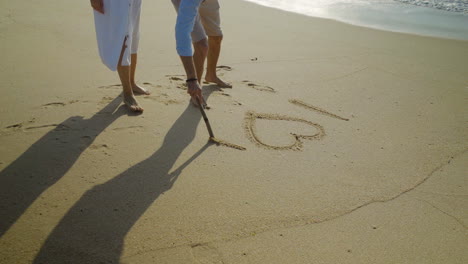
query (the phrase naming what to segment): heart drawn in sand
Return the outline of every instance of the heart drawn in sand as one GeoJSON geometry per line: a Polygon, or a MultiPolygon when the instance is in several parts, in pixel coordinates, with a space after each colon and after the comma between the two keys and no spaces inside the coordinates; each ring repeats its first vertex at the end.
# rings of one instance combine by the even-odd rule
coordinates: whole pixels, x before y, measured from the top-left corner
{"type": "Polygon", "coordinates": [[[248,137],[251,141],[257,145],[268,149],[281,150],[301,150],[303,146],[302,139],[314,140],[314,139],[318,140],[324,137],[325,133],[324,128],[320,125],[304,119],[286,116],[282,115],[270,114],[261,114],[253,112],[247,112],[245,119],[244,127],[248,137]],[[256,119],[269,120],[277,120],[295,122],[306,124],[314,128],[315,132],[314,134],[305,135],[290,133],[292,138],[294,139],[294,143],[290,145],[283,146],[279,146],[271,145],[264,143],[259,137],[255,127],[256,127],[256,119]]]}

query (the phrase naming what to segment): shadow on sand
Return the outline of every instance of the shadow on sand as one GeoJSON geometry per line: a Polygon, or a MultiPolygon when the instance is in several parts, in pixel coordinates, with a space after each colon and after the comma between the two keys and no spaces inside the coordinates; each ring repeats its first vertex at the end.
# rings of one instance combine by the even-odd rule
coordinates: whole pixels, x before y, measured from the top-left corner
{"type": "Polygon", "coordinates": [[[117,97],[104,108],[89,119],[84,119],[81,116],[71,117],[66,120],[57,126],[32,145],[29,149],[7,167],[0,172],[0,209],[1,213],[0,228],[0,238],[10,228],[33,202],[44,192],[62,178],[73,165],[80,156],[94,141],[98,135],[102,132],[113,122],[122,115],[127,115],[128,111],[123,106],[119,107],[122,98],[117,97]]]}
{"type": "MultiPolygon", "coordinates": [[[[201,114],[190,104],[169,130],[162,145],[153,155],[105,183],[94,187],[85,193],[67,213],[47,239],[33,263],[39,264],[68,263],[118,263],[122,252],[125,236],[142,215],[160,195],[170,189],[182,171],[209,147],[208,143],[199,150],[179,167],[170,173],[173,166],[182,152],[194,139],[196,129],[201,119],[201,114]]],[[[211,86],[208,92],[212,91],[211,86]]]]}

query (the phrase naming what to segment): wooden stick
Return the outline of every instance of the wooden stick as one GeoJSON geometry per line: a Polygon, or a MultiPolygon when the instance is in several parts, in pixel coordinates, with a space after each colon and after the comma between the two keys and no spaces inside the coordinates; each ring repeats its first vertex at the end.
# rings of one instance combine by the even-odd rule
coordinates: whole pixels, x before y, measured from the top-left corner
{"type": "Polygon", "coordinates": [[[204,108],[202,103],[201,102],[200,98],[197,97],[197,101],[199,105],[200,110],[208,130],[210,136],[209,141],[215,143],[215,144],[224,146],[240,150],[246,150],[246,148],[238,145],[227,142],[226,141],[215,138],[210,125],[209,121],[203,108],[204,108]]]}
{"type": "Polygon", "coordinates": [[[197,101],[199,105],[199,108],[200,110],[206,125],[210,136],[210,139],[215,137],[214,136],[214,135],[210,125],[209,121],[205,112],[203,108],[203,104],[201,102],[200,98],[197,97],[197,101]]]}

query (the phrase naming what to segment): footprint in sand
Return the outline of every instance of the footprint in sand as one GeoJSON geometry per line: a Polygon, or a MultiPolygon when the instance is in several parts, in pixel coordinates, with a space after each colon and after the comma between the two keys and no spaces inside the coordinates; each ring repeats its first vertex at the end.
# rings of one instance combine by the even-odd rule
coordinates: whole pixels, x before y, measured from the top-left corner
{"type": "Polygon", "coordinates": [[[103,153],[104,155],[111,156],[108,151],[110,149],[108,145],[106,144],[94,144],[88,147],[92,151],[99,151],[103,153]]]}
{"type": "MultiPolygon", "coordinates": [[[[225,73],[233,70],[233,68],[229,66],[223,65],[221,65],[216,67],[216,70],[218,77],[222,77],[226,74],[225,73]]],[[[224,87],[224,85],[223,84],[223,88],[233,88],[230,86],[229,85],[224,87]]],[[[208,83],[210,82],[206,82],[204,83],[208,83]]]]}
{"type": "Polygon", "coordinates": [[[304,108],[310,110],[314,111],[327,116],[342,120],[347,121],[350,119],[342,117],[327,111],[323,109],[306,103],[300,100],[294,99],[290,99],[289,102],[296,105],[304,108]]]}
{"type": "Polygon", "coordinates": [[[94,150],[109,149],[109,146],[106,144],[94,144],[90,146],[89,149],[94,150]]]}
{"type": "Polygon", "coordinates": [[[167,93],[162,93],[158,94],[154,93],[150,95],[144,97],[144,99],[147,99],[165,104],[165,105],[176,104],[182,104],[184,101],[171,98],[167,93]]]}
{"type": "MultiPolygon", "coordinates": [[[[143,94],[136,94],[139,95],[143,95],[144,97],[145,98],[149,96],[154,94],[155,93],[160,92],[162,88],[165,88],[162,85],[158,84],[154,84],[150,82],[144,82],[142,83],[145,87],[149,87],[150,89],[150,93],[149,95],[143,94]]],[[[169,87],[166,87],[166,89],[169,89],[169,87]]]]}
{"type": "Polygon", "coordinates": [[[176,82],[174,83],[178,84],[176,86],[176,88],[184,90],[188,89],[187,88],[185,82],[185,76],[183,75],[166,75],[170,81],[170,83],[176,82]]]}
{"type": "Polygon", "coordinates": [[[52,102],[50,103],[49,103],[42,105],[43,108],[56,107],[65,106],[66,104],[67,103],[59,102],[52,102]]]}
{"type": "MultiPolygon", "coordinates": [[[[122,85],[120,84],[116,84],[112,85],[109,85],[97,87],[100,89],[111,89],[120,90],[122,89],[122,85]]],[[[154,86],[151,83],[147,82],[143,82],[143,85],[150,85],[154,86]]],[[[133,93],[136,95],[144,95],[144,94],[136,92],[133,93]]]]}
{"type": "Polygon", "coordinates": [[[298,118],[281,115],[273,114],[261,114],[253,112],[247,112],[245,117],[244,128],[248,138],[256,145],[267,149],[278,150],[301,150],[303,146],[302,140],[306,139],[309,140],[320,140],[325,136],[325,132],[324,128],[320,125],[307,120],[302,119],[298,118]],[[290,137],[294,140],[292,144],[280,146],[281,145],[274,145],[266,143],[258,136],[258,132],[256,128],[256,120],[282,121],[293,122],[301,123],[313,127],[315,131],[315,133],[305,135],[303,134],[290,133],[290,137]]]}
{"type": "Polygon", "coordinates": [[[185,81],[184,76],[185,75],[167,75],[165,76],[169,78],[169,80],[174,81],[185,81]]]}
{"type": "Polygon", "coordinates": [[[115,98],[108,96],[104,96],[99,103],[100,105],[104,105],[108,104],[115,99],[115,98]]]}
{"type": "MultiPolygon", "coordinates": [[[[23,128],[24,124],[24,122],[19,122],[21,123],[18,123],[10,125],[7,126],[3,129],[2,134],[10,132],[14,132],[23,128]]],[[[30,124],[31,124],[35,123],[36,119],[35,118],[31,118],[30,120],[25,123],[30,124]]]]}
{"type": "Polygon", "coordinates": [[[224,90],[220,89],[219,90],[212,93],[215,95],[220,95],[225,97],[229,99],[229,100],[232,104],[233,105],[239,106],[244,105],[241,102],[234,100],[231,94],[224,92],[224,90]]]}
{"type": "Polygon", "coordinates": [[[166,105],[179,104],[181,104],[185,101],[173,99],[167,99],[163,97],[157,96],[147,96],[149,97],[145,97],[145,98],[162,103],[166,105]]]}
{"type": "Polygon", "coordinates": [[[126,127],[122,127],[114,128],[113,131],[125,131],[130,130],[132,132],[136,132],[134,131],[140,132],[144,130],[144,126],[130,126],[126,127]]]}
{"type": "Polygon", "coordinates": [[[268,86],[260,85],[253,83],[247,80],[244,80],[243,83],[244,83],[249,87],[255,89],[259,91],[269,92],[272,93],[276,93],[276,90],[273,88],[268,86]]]}
{"type": "Polygon", "coordinates": [[[115,84],[113,85],[108,85],[97,87],[100,89],[121,89],[122,85],[120,84],[115,84]]]}
{"type": "Polygon", "coordinates": [[[53,102],[45,104],[40,107],[44,108],[59,107],[67,106],[65,105],[70,105],[76,103],[80,102],[78,101],[80,100],[71,100],[66,103],[64,102],[53,102]]]}
{"type": "Polygon", "coordinates": [[[224,65],[220,65],[216,67],[217,69],[217,70],[232,71],[233,69],[232,67],[224,65]]]}
{"type": "Polygon", "coordinates": [[[186,90],[185,83],[185,79],[181,78],[184,76],[180,75],[166,75],[170,82],[170,85],[166,85],[164,86],[160,85],[156,85],[152,83],[148,82],[144,82],[143,84],[157,89],[152,89],[151,95],[146,95],[142,98],[146,100],[150,100],[162,103],[166,105],[178,104],[182,104],[185,100],[183,101],[175,98],[179,98],[178,94],[180,91],[176,92],[173,90],[174,86],[179,89],[186,90]]]}
{"type": "Polygon", "coordinates": [[[7,126],[0,131],[0,135],[3,136],[5,136],[10,135],[22,130],[23,125],[22,121],[21,123],[18,123],[10,125],[7,126]]]}
{"type": "Polygon", "coordinates": [[[24,123],[19,123],[11,125],[10,125],[4,128],[9,129],[17,129],[22,128],[23,124],[24,123]]]}
{"type": "Polygon", "coordinates": [[[157,85],[150,82],[143,82],[143,88],[144,88],[150,93],[148,94],[137,93],[134,95],[141,95],[146,96],[150,95],[154,93],[158,90],[162,88],[162,86],[161,85],[157,85]]]}

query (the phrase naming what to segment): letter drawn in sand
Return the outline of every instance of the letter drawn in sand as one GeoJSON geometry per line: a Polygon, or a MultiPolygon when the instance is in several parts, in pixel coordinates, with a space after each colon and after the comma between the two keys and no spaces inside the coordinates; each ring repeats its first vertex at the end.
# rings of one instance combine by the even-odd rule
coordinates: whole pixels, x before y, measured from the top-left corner
{"type": "Polygon", "coordinates": [[[337,115],[329,112],[325,110],[318,107],[313,106],[302,101],[295,99],[290,99],[289,102],[291,103],[307,109],[318,112],[318,113],[342,120],[347,121],[349,121],[349,119],[337,115]]]}
{"type": "Polygon", "coordinates": [[[320,125],[307,120],[302,119],[298,118],[280,115],[270,114],[261,114],[253,112],[247,112],[246,114],[244,127],[248,138],[255,144],[259,146],[267,149],[280,150],[301,150],[303,146],[302,139],[315,140],[313,139],[319,140],[325,136],[325,132],[324,128],[320,125]],[[262,141],[258,135],[256,130],[255,125],[257,119],[272,120],[280,120],[285,121],[298,122],[306,124],[315,128],[317,133],[309,135],[302,135],[291,133],[292,137],[294,138],[294,142],[290,145],[282,146],[276,146],[267,144],[262,141]]]}
{"type": "Polygon", "coordinates": [[[211,141],[216,144],[219,145],[235,149],[244,151],[247,150],[245,147],[228,142],[227,141],[216,138],[212,137],[214,138],[210,138],[210,142],[211,141]]]}

